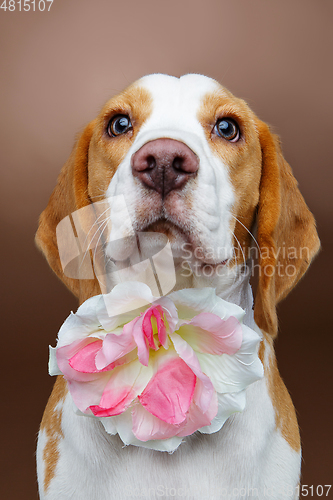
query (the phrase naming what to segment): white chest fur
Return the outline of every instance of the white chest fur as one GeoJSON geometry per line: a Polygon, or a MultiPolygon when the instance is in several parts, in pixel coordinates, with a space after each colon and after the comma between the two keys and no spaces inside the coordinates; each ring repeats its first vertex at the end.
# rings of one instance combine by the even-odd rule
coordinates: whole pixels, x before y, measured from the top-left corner
{"type": "MultiPolygon", "coordinates": [[[[275,426],[274,410],[266,388],[265,379],[255,383],[247,389],[247,406],[243,413],[230,418],[221,431],[212,435],[194,435],[188,438],[173,455],[135,447],[124,447],[119,438],[107,435],[99,422],[77,416],[73,411],[69,394],[62,408],[62,425],[64,437],[59,444],[59,457],[55,475],[45,495],[41,491],[41,499],[53,500],[57,499],[100,500],[107,498],[121,500],[132,497],[155,498],[160,496],[166,498],[217,499],[221,498],[232,499],[248,498],[261,499],[270,498],[274,499],[297,498],[295,494],[299,479],[300,454],[291,449],[275,426]]],[[[42,459],[45,437],[41,431],[38,448],[39,475],[43,475],[42,459]]]]}

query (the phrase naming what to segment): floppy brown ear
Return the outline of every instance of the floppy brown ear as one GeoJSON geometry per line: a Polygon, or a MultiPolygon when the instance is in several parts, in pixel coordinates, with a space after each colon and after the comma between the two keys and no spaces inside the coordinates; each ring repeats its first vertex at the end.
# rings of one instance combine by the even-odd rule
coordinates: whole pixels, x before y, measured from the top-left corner
{"type": "Polygon", "coordinates": [[[65,284],[79,299],[82,302],[91,296],[100,293],[99,284],[93,272],[91,274],[91,279],[76,279],[65,275],[60,258],[56,232],[58,224],[66,217],[91,203],[88,194],[88,154],[90,142],[95,124],[93,120],[85,129],[78,139],[68,160],[62,169],[58,179],[57,184],[49,200],[47,207],[42,213],[39,220],[39,226],[36,235],[36,244],[44,254],[50,266],[57,275],[65,284]]]}
{"type": "Polygon", "coordinates": [[[256,295],[254,313],[256,322],[261,329],[274,336],[277,334],[278,326],[276,310],[276,306],[289,292],[296,284],[306,271],[312,259],[319,250],[320,244],[316,229],[314,218],[307,206],[298,188],[297,182],[293,175],[290,167],[283,158],[278,138],[270,132],[269,128],[264,122],[258,122],[259,136],[262,153],[262,172],[260,186],[260,195],[258,211],[258,230],[257,237],[260,249],[258,290],[256,295]]]}

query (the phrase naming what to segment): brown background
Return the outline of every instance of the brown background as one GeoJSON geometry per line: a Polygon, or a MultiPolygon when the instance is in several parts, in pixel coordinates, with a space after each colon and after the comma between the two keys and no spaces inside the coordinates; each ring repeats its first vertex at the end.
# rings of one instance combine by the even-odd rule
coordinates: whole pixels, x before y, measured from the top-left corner
{"type": "Polygon", "coordinates": [[[285,155],[292,166],[306,200],[317,218],[323,249],[305,279],[280,307],[280,334],[277,347],[280,370],[292,395],[299,417],[303,443],[303,483],[309,485],[332,484],[332,420],[332,253],[331,219],[333,210],[332,197],[332,0],[179,0],[75,1],[55,0],[50,12],[0,12],[1,92],[0,96],[1,186],[1,262],[3,266],[1,293],[2,358],[1,397],[1,443],[3,464],[1,468],[0,498],[12,500],[37,498],[34,453],[39,422],[54,380],[47,375],[48,344],[55,344],[57,331],[71,309],[76,310],[76,301],[51,272],[42,257],[35,249],[33,239],[39,214],[46,205],[62,164],[69,154],[75,135],[98,111],[106,99],[143,74],[161,72],[178,76],[190,72],[199,72],[217,78],[235,94],[246,99],[261,118],[272,124],[282,139],[285,155]]]}

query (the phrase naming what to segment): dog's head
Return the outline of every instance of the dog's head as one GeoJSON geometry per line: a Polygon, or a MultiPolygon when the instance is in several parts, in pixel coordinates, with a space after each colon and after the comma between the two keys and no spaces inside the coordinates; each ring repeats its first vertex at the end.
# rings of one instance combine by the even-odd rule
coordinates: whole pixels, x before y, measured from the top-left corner
{"type": "MultiPolygon", "coordinates": [[[[40,219],[36,241],[56,273],[81,301],[100,292],[99,282],[93,274],[89,279],[72,279],[64,274],[56,239],[56,228],[61,220],[79,210],[101,200],[123,196],[128,217],[121,211],[125,208],[118,208],[118,221],[112,218],[121,239],[128,242],[119,249],[123,259],[128,257],[130,246],[126,237],[140,232],[163,233],[169,238],[175,260],[183,260],[184,245],[198,274],[208,265],[210,269],[208,284],[212,284],[218,269],[230,269],[242,263],[248,256],[252,241],[251,232],[256,224],[256,237],[259,250],[259,278],[255,304],[255,319],[260,328],[272,334],[277,332],[276,304],[284,298],[302,276],[319,247],[314,218],[305,203],[289,166],[283,158],[278,140],[242,100],[238,99],[215,81],[201,75],[188,75],[178,78],[162,75],[151,75],[141,79],[107,102],[98,117],[88,125],[78,139],[71,155],[60,174],[57,185],[40,219]],[[132,228],[128,228],[127,220],[131,221],[132,228]]],[[[104,248],[105,257],[113,258],[111,247],[106,244],[104,248]]]]}

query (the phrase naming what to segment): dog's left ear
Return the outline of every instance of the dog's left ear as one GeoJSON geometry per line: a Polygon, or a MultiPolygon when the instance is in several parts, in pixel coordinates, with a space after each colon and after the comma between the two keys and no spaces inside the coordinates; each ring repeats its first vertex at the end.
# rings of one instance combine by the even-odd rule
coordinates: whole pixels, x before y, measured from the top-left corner
{"type": "Polygon", "coordinates": [[[297,182],[293,175],[290,167],[283,158],[278,137],[272,134],[266,124],[258,120],[257,125],[262,153],[262,171],[260,185],[260,195],[258,211],[258,230],[257,237],[260,249],[259,262],[259,277],[254,312],[256,322],[261,329],[274,336],[277,334],[278,326],[276,310],[276,306],[289,292],[296,284],[306,271],[312,259],[319,250],[320,244],[316,229],[314,218],[307,206],[298,188],[297,182]]]}
{"type": "MultiPolygon", "coordinates": [[[[95,125],[95,121],[91,121],[86,127],[83,132],[78,138],[69,158],[63,167],[58,178],[57,184],[50,198],[47,206],[40,216],[38,230],[36,234],[36,244],[44,254],[51,268],[61,280],[78,298],[81,303],[91,296],[101,293],[98,281],[92,270],[88,279],[80,279],[79,274],[74,277],[69,277],[64,271],[60,256],[60,251],[57,236],[57,226],[66,218],[71,226],[70,217],[81,209],[91,205],[91,201],[88,194],[88,160],[89,148],[95,125]]],[[[71,241],[65,240],[63,243],[64,251],[70,250],[71,241]]],[[[70,229],[75,239],[77,239],[73,229],[70,229]]],[[[92,269],[89,254],[88,255],[89,262],[87,263],[92,269]]],[[[83,260],[78,267],[82,268],[83,260]]],[[[86,274],[83,278],[87,278],[86,274]]]]}

